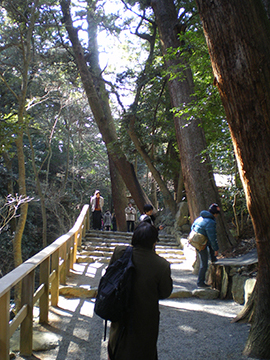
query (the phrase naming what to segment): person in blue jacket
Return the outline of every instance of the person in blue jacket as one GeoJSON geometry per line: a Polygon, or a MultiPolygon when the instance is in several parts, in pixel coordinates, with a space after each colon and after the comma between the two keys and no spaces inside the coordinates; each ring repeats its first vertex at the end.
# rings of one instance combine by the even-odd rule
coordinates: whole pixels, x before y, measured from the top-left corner
{"type": "Polygon", "coordinates": [[[205,276],[208,266],[208,248],[210,253],[211,261],[215,263],[219,247],[218,247],[216,227],[216,218],[220,213],[220,209],[218,205],[214,203],[210,205],[208,211],[205,210],[201,211],[200,216],[196,219],[192,225],[191,230],[192,230],[205,236],[209,239],[208,240],[206,247],[202,250],[198,252],[200,260],[200,266],[197,283],[197,286],[201,288],[211,287],[205,283],[205,276]]]}

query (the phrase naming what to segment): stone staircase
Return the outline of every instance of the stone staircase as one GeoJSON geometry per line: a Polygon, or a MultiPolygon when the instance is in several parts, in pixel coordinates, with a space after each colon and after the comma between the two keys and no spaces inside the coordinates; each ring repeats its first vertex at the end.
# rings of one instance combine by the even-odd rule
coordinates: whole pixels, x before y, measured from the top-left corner
{"type": "MultiPolygon", "coordinates": [[[[86,234],[81,247],[78,252],[77,257],[77,263],[91,263],[95,262],[108,263],[113,253],[115,246],[120,245],[131,245],[132,233],[120,232],[89,230],[86,234]]],[[[156,246],[156,252],[161,256],[168,260],[172,264],[181,264],[185,259],[184,253],[174,236],[170,235],[160,235],[158,244],[156,246]]]]}
{"type": "MultiPolygon", "coordinates": [[[[96,298],[98,286],[101,277],[112,256],[115,246],[120,245],[125,245],[127,246],[131,244],[132,234],[123,232],[114,232],[89,230],[83,239],[81,247],[77,249],[77,259],[71,271],[66,284],[60,287],[59,294],[68,298],[96,298]]],[[[216,299],[219,295],[219,291],[215,289],[198,289],[196,285],[197,277],[192,271],[193,269],[192,264],[195,259],[195,250],[191,246],[187,246],[186,238],[181,238],[183,245],[179,245],[175,237],[168,235],[162,235],[162,233],[158,235],[160,240],[156,246],[156,252],[162,257],[171,263],[171,273],[173,281],[173,291],[169,298],[174,299],[195,297],[205,299],[216,299]]]]}

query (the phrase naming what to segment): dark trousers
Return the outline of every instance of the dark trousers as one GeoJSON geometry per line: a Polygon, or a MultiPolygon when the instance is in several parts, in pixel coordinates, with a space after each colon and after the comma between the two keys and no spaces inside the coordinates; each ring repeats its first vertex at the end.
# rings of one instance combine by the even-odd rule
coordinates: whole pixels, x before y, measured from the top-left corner
{"type": "Polygon", "coordinates": [[[208,266],[208,250],[210,253],[211,261],[214,261],[215,257],[213,249],[212,250],[211,246],[207,245],[205,249],[200,251],[199,250],[200,266],[197,283],[198,286],[202,286],[205,282],[205,277],[208,266]]]}
{"type": "Polygon", "coordinates": [[[134,230],[134,221],[127,221],[127,231],[129,232],[133,232],[134,230]]]}
{"type": "Polygon", "coordinates": [[[100,230],[101,228],[101,211],[99,211],[95,210],[93,213],[93,229],[95,229],[100,230]]]}

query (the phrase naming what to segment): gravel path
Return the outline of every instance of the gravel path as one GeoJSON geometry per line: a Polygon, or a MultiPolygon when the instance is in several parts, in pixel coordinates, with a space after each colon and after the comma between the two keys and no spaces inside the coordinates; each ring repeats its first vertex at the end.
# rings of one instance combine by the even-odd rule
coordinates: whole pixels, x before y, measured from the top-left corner
{"type": "MultiPolygon", "coordinates": [[[[249,324],[230,323],[243,307],[233,301],[215,300],[205,300],[194,298],[185,299],[169,299],[160,301],[160,328],[158,344],[159,360],[197,360],[201,359],[210,360],[242,360],[252,359],[241,355],[248,336],[249,324]]],[[[35,351],[32,357],[21,357],[16,353],[16,359],[65,360],[107,360],[107,340],[103,342],[103,321],[93,313],[94,299],[67,299],[60,296],[58,308],[50,308],[50,325],[45,327],[39,327],[39,330],[44,330],[44,336],[48,334],[58,338],[59,345],[47,351],[35,351]]],[[[192,266],[195,256],[193,249],[187,248],[185,252],[187,259],[182,265],[172,265],[172,273],[175,290],[183,289],[192,290],[196,287],[196,276],[192,274],[192,266]]],[[[98,283],[104,264],[75,264],[75,268],[69,280],[69,284],[95,287],[98,283]]],[[[50,343],[47,338],[43,344],[50,343]]]]}

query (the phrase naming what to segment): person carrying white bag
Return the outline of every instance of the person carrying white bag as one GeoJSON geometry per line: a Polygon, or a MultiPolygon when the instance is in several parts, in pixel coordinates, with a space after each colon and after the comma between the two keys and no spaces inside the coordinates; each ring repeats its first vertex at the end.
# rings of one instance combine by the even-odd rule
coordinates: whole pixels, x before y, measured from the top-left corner
{"type": "Polygon", "coordinates": [[[208,266],[208,251],[209,251],[212,263],[216,261],[216,257],[218,254],[219,247],[218,247],[216,227],[216,218],[220,213],[220,209],[218,205],[214,203],[210,205],[208,211],[204,210],[200,213],[200,217],[195,220],[191,227],[191,231],[188,237],[188,242],[198,250],[200,261],[200,266],[197,283],[197,287],[204,288],[210,287],[211,286],[205,283],[205,276],[208,266]]]}

